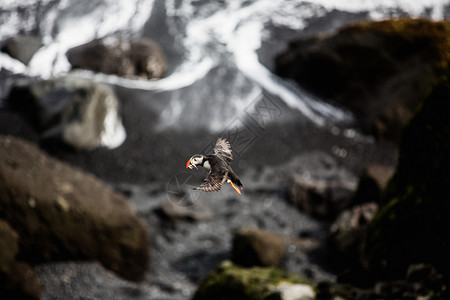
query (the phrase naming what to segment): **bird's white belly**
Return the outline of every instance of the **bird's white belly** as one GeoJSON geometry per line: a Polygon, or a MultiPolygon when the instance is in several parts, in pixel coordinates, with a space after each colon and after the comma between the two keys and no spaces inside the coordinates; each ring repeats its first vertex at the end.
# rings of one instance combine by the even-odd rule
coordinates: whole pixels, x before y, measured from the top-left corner
{"type": "Polygon", "coordinates": [[[212,170],[211,169],[211,166],[209,162],[210,161],[205,161],[204,165],[203,163],[203,168],[207,170],[208,171],[212,170]]]}

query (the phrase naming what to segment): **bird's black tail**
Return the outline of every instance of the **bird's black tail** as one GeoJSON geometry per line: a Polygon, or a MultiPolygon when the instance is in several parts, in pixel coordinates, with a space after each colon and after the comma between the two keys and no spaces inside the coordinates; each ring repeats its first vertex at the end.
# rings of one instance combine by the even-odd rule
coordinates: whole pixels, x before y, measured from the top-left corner
{"type": "Polygon", "coordinates": [[[239,178],[230,167],[228,174],[228,178],[236,185],[240,188],[242,189],[243,186],[239,178]]]}

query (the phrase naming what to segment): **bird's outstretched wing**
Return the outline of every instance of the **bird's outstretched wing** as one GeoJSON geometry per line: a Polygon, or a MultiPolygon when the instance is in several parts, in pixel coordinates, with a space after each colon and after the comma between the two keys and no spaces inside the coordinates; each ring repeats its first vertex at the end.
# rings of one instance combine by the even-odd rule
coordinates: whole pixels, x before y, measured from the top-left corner
{"type": "Polygon", "coordinates": [[[227,171],[222,171],[213,169],[204,180],[200,186],[196,188],[193,189],[196,190],[201,190],[207,192],[218,191],[220,190],[222,185],[225,181],[227,177],[228,173],[227,171]]]}
{"type": "Polygon", "coordinates": [[[214,148],[214,153],[219,157],[223,159],[228,165],[231,164],[233,157],[231,148],[230,144],[226,139],[218,138],[216,144],[214,148]]]}

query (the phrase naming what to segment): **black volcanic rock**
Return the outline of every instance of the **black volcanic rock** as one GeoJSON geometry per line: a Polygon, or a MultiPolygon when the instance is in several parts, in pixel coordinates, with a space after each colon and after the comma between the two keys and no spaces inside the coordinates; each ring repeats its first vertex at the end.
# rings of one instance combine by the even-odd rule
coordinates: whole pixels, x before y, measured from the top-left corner
{"type": "Polygon", "coordinates": [[[334,34],[327,36],[319,36],[314,38],[292,42],[286,52],[276,58],[276,72],[281,76],[291,78],[307,89],[324,98],[329,99],[351,109],[360,120],[364,127],[378,135],[391,138],[398,141],[404,124],[410,119],[418,104],[445,70],[450,60],[450,22],[436,22],[424,20],[403,19],[355,24],[343,28],[334,34]]]}

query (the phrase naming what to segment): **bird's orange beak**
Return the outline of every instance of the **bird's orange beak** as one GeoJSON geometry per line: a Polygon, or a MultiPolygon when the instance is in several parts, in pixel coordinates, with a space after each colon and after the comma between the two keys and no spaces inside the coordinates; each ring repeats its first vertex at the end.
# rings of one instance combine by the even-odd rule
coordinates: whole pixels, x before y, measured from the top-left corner
{"type": "Polygon", "coordinates": [[[190,158],[186,164],[186,168],[189,168],[191,161],[191,160],[190,158]]]}
{"type": "Polygon", "coordinates": [[[230,183],[230,184],[235,191],[240,195],[241,195],[241,192],[238,188],[238,186],[237,188],[231,180],[230,183]]]}

